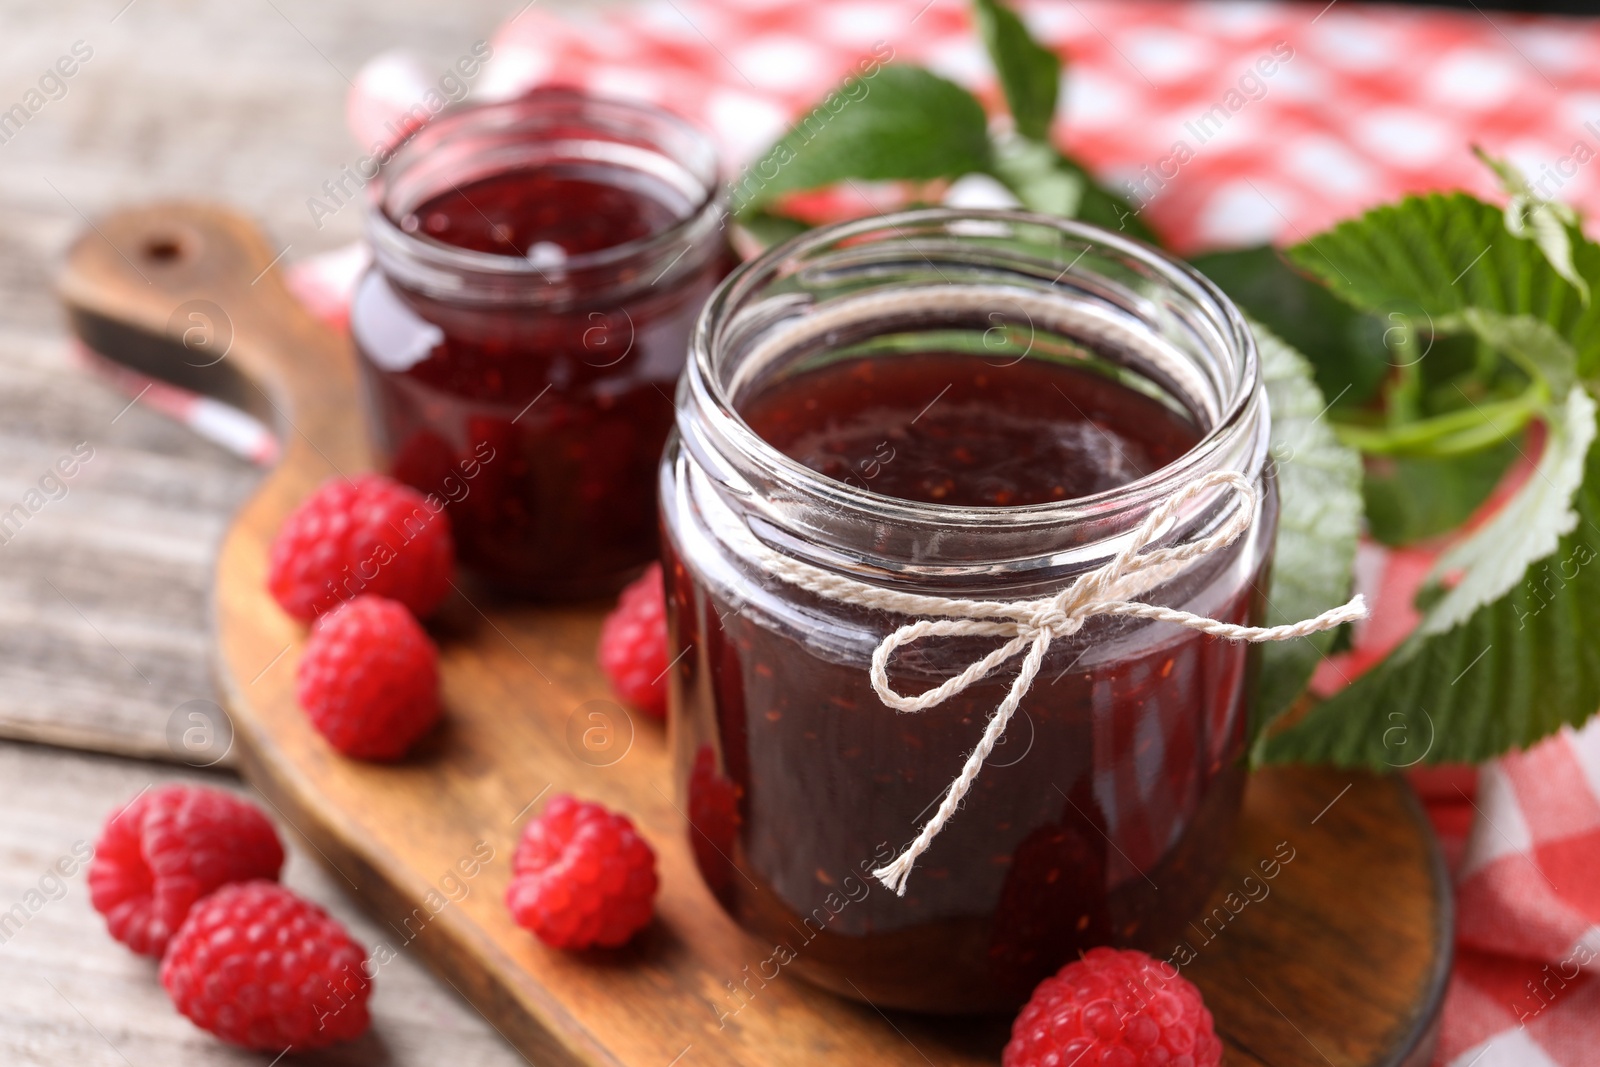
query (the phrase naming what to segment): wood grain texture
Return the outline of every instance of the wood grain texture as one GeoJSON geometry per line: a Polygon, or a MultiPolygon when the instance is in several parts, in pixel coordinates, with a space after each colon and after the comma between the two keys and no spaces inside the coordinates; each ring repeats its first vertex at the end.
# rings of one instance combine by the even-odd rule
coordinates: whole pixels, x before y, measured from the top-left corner
{"type": "Polygon", "coordinates": [[[289,262],[353,242],[360,232],[356,207],[317,220],[306,206],[321,184],[364,153],[345,129],[345,97],[363,62],[382,52],[403,47],[429,72],[441,72],[524,4],[524,0],[380,0],[237,2],[233,0],[9,0],[0,19],[0,69],[8,72],[0,109],[7,108],[78,40],[94,54],[23,128],[0,143],[0,512],[16,504],[60,456],[82,441],[96,450],[65,498],[45,505],[20,535],[0,546],[0,735],[171,760],[165,727],[181,703],[218,696],[208,663],[210,579],[214,555],[228,520],[262,473],[150,408],[84,371],[76,362],[50,282],[63,251],[86,222],[119,205],[170,194],[249,203],[289,262]]]}
{"type": "Polygon", "coordinates": [[[190,699],[216,700],[217,692],[207,665],[209,573],[229,515],[248,494],[259,472],[177,427],[70,368],[22,358],[11,344],[0,368],[0,596],[0,736],[172,759],[164,732],[176,708],[190,699]],[[70,478],[58,479],[58,462],[75,458],[75,450],[89,450],[70,478]]]}
{"type": "MultiPolygon", "coordinates": [[[[202,297],[226,310],[235,335],[226,359],[191,383],[244,397],[281,418],[286,457],[236,519],[221,548],[215,604],[219,667],[246,774],[391,927],[416,931],[411,943],[535,1063],[616,1067],[836,1063],[977,1065],[994,1063],[1006,1024],[893,1017],[780,976],[732,1000],[728,990],[771,951],[741,936],[712,901],[693,870],[660,728],[614,713],[633,738],[624,758],[596,767],[568,732],[575,710],[608,694],[592,660],[601,611],[495,604],[469,589],[452,600],[431,627],[441,645],[446,723],[409,760],[392,767],[341,760],[311,730],[293,700],[293,675],[304,633],[274,606],[264,589],[266,548],[282,517],[315,483],[365,468],[370,459],[357,416],[351,359],[343,342],[307,319],[267,268],[274,251],[240,219],[214,208],[169,204],[110,217],[76,245],[61,286],[78,326],[93,335],[119,323],[130,350],[154,360],[173,306],[202,297]],[[656,924],[625,950],[580,956],[546,950],[512,924],[501,902],[520,819],[550,789],[570,790],[628,811],[659,850],[663,885],[656,924]],[[448,899],[464,857],[492,853],[461,900],[448,899]],[[141,250],[171,243],[182,250],[176,257],[137,259],[141,250]]],[[[1192,974],[1208,996],[1235,1064],[1340,1066],[1425,1063],[1448,963],[1448,888],[1433,840],[1408,789],[1396,779],[1279,769],[1254,777],[1231,867],[1216,893],[1212,923],[1194,926],[1192,974]],[[1264,899],[1240,906],[1243,879],[1273,860],[1280,864],[1264,899]]]]}

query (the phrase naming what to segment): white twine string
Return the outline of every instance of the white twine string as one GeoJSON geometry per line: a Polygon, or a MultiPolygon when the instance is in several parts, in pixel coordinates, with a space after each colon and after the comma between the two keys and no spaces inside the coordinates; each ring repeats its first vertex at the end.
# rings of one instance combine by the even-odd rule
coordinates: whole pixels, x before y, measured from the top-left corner
{"type": "Polygon", "coordinates": [[[1367,616],[1364,598],[1358,594],[1347,603],[1300,622],[1272,627],[1240,626],[1185,611],[1128,599],[1185,571],[1197,561],[1233,543],[1254,524],[1258,495],[1249,481],[1233,471],[1219,471],[1202,476],[1168,498],[1147,517],[1126,548],[1105,565],[1079,576],[1054,596],[1026,601],[993,601],[943,598],[889,590],[814,567],[752,539],[752,546],[776,578],[831,600],[921,617],[886,636],[872,654],[870,684],[885,705],[904,713],[920,712],[936,706],[978,682],[1025,649],[1024,659],[1007,695],[990,718],[982,737],[947,791],[935,815],[924,824],[915,840],[892,862],[871,872],[887,887],[902,896],[913,865],[952,818],[1033,682],[1054,638],[1074,635],[1089,617],[1117,615],[1173,623],[1217,637],[1246,642],[1285,641],[1324,631],[1367,616]],[[1005,643],[938,686],[916,696],[903,696],[892,689],[887,674],[889,658],[900,648],[927,637],[988,636],[1008,638],[1005,643]],[[1239,499],[1224,525],[1212,535],[1171,547],[1146,551],[1186,502],[1221,485],[1232,489],[1239,499]]]}

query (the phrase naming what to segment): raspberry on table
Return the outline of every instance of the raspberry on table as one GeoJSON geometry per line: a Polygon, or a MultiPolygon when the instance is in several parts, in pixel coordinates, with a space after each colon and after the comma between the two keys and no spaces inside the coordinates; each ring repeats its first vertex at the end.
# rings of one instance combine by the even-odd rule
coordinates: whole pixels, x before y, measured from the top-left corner
{"type": "Polygon", "coordinates": [[[1138,951],[1096,947],[1040,984],[1012,1026],[1012,1036],[1002,1055],[1002,1067],[1195,1067],[1218,1067],[1223,1048],[1215,1034],[1213,1019],[1195,986],[1168,965],[1138,951]]]}
{"type": "Polygon", "coordinates": [[[454,569],[454,551],[450,520],[439,503],[387,477],[367,473],[351,479],[332,478],[312,493],[286,518],[270,548],[268,589],[287,614],[306,622],[364,593],[400,601],[421,619],[433,611],[449,592],[454,569]]]}
{"type": "Polygon", "coordinates": [[[552,798],[541,814],[526,824],[513,860],[513,875],[505,900],[516,922],[555,948],[619,947],[650,922],[658,883],[654,852],[627,817],[562,793],[552,798]]]}
{"type": "Polygon", "coordinates": [[[666,673],[668,665],[665,593],[661,566],[656,562],[622,591],[616,606],[604,621],[598,647],[599,664],[619,697],[652,717],[661,718],[666,714],[667,694],[666,673]]]}
{"type": "Polygon", "coordinates": [[[197,904],[172,939],[160,967],[160,980],[178,1011],[201,1028],[234,1045],[276,1053],[313,1049],[360,1036],[370,1025],[367,1003],[371,990],[364,949],[327,913],[274,882],[255,881],[224,886],[197,904]]]}
{"type": "Polygon", "coordinates": [[[87,877],[92,906],[105,917],[110,934],[138,954],[159,957],[193,905],[201,898],[226,883],[256,879],[276,879],[285,856],[275,828],[260,810],[234,795],[217,789],[172,785],[145,791],[109,818],[97,843],[87,877]]]}
{"type": "Polygon", "coordinates": [[[397,760],[439,720],[440,707],[436,648],[404,604],[371,595],[359,597],[316,621],[297,671],[297,698],[317,730],[339,751],[356,759],[397,760]]]}

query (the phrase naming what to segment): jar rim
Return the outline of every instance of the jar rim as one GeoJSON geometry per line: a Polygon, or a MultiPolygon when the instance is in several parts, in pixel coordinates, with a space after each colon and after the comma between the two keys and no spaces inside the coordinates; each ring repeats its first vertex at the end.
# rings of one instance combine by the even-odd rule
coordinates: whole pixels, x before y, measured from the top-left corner
{"type": "Polygon", "coordinates": [[[716,148],[709,135],[687,119],[655,105],[567,88],[540,88],[508,100],[466,103],[446,109],[422,126],[395,149],[370,183],[365,215],[366,234],[376,259],[402,277],[453,274],[555,287],[543,266],[526,256],[477,251],[405,231],[393,215],[390,200],[400,177],[451,139],[485,133],[531,119],[658,126],[666,136],[679,139],[689,151],[671,153],[662,145],[640,146],[682,168],[700,188],[700,195],[672,225],[658,232],[607,247],[567,255],[558,268],[566,275],[623,267],[685,244],[690,248],[711,219],[726,216],[727,188],[721,179],[716,148]]]}
{"type": "MultiPolygon", "coordinates": [[[[680,389],[710,416],[717,433],[763,472],[839,510],[889,521],[948,527],[1016,528],[1060,525],[1098,519],[1169,493],[1203,472],[1223,453],[1248,421],[1262,387],[1259,355],[1252,330],[1237,307],[1216,285],[1192,267],[1140,241],[1084,222],[1015,209],[940,208],[915,209],[848,221],[807,231],[740,265],[725,279],[703,308],[691,337],[688,369],[680,389]],[[995,223],[1051,228],[1070,238],[1136,261],[1203,311],[1238,358],[1238,372],[1231,393],[1200,440],[1174,461],[1116,488],[1066,500],[1014,506],[965,506],[906,500],[831,478],[795,460],[765,440],[743,419],[717,369],[720,334],[744,299],[750,297],[783,262],[881,230],[900,234],[923,226],[995,223]]],[[[686,405],[680,399],[680,433],[686,405]]],[[[1070,263],[1057,282],[1074,268],[1070,263]]]]}

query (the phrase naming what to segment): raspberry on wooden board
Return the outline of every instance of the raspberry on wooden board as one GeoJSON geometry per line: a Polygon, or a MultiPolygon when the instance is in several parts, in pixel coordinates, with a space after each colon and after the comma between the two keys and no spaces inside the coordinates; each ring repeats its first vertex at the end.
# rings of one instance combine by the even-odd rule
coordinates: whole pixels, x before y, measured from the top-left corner
{"type": "Polygon", "coordinates": [[[287,613],[305,623],[365,593],[397,600],[422,619],[432,612],[450,591],[454,570],[454,545],[449,517],[440,502],[384,476],[370,474],[328,480],[297,506],[283,522],[270,548],[268,590],[287,613]]]}
{"type": "Polygon", "coordinates": [[[1002,1067],[1207,1067],[1218,1067],[1223,1051],[1210,1013],[1196,988],[1171,966],[1138,951],[1098,947],[1041,982],[1013,1024],[1012,1035],[1002,1055],[1002,1067]]]}
{"type": "Polygon", "coordinates": [[[398,760],[438,721],[440,710],[437,650],[405,605],[371,595],[358,598],[318,620],[313,629],[297,671],[297,698],[317,730],[339,751],[350,757],[373,760],[398,760]]]}
{"type": "Polygon", "coordinates": [[[662,569],[659,563],[653,563],[642,575],[623,590],[616,606],[604,621],[598,647],[599,664],[619,697],[650,716],[661,719],[666,713],[667,689],[665,676],[668,666],[665,597],[662,569]]]}
{"type": "Polygon", "coordinates": [[[516,922],[555,948],[619,947],[651,921],[658,882],[654,852],[627,817],[561,793],[550,800],[543,811],[526,825],[513,860],[513,875],[505,900],[516,922]]]}

